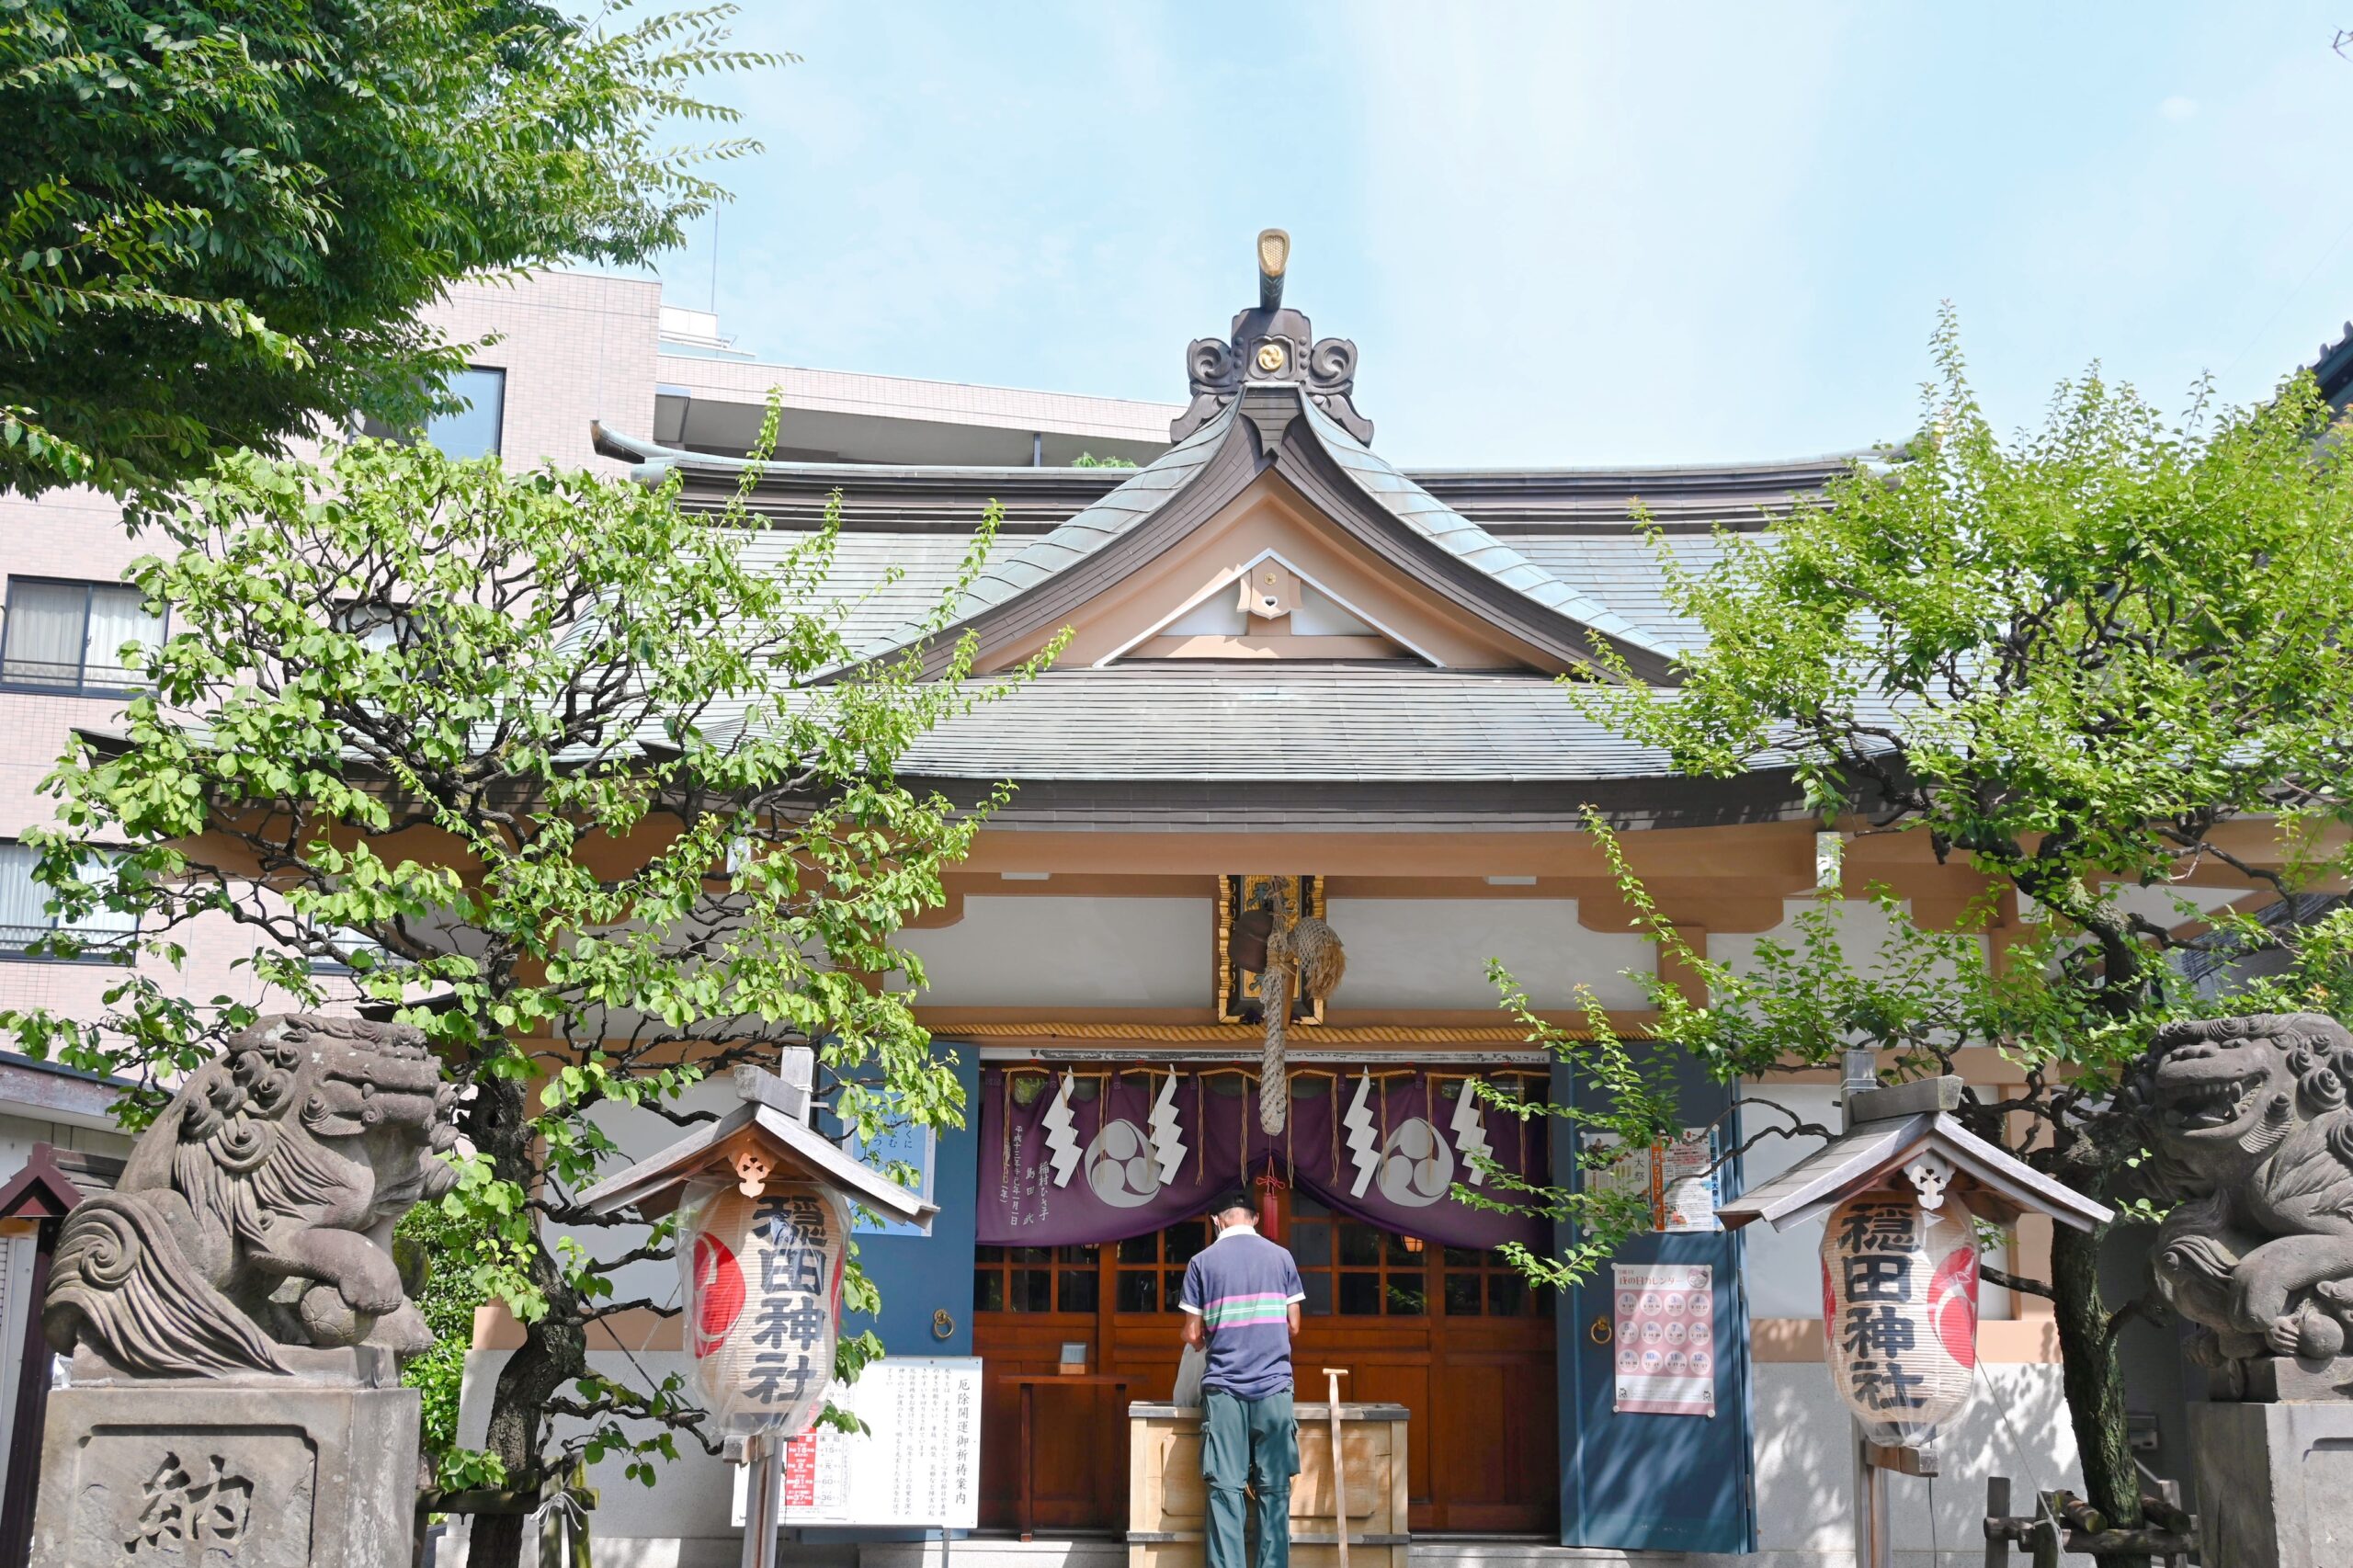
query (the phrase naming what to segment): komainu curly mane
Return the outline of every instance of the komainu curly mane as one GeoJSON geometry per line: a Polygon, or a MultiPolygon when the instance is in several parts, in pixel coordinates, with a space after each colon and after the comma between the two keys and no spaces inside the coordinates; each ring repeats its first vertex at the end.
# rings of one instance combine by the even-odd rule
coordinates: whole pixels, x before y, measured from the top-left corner
{"type": "Polygon", "coordinates": [[[2264,1354],[2333,1358],[2344,1349],[2353,1312],[2353,1036],[2333,1019],[2318,1014],[2285,1014],[2177,1023],[2164,1028],[2126,1089],[2152,1148],[2151,1187],[2177,1204],[2159,1230],[2154,1265],[2158,1288],[2181,1313],[2203,1328],[2196,1349],[2210,1361],[2235,1361],[2264,1354]]]}
{"type": "Polygon", "coordinates": [[[287,1370],[278,1346],[375,1344],[411,1352],[430,1342],[390,1254],[391,1230],[409,1206],[450,1189],[454,1097],[419,1031],[404,1026],[301,1014],[266,1017],[233,1040],[228,1054],[193,1073],[161,1118],[137,1141],[117,1190],[80,1204],[62,1230],[43,1323],[56,1349],[86,1344],[124,1371],[159,1377],[287,1370]]]}

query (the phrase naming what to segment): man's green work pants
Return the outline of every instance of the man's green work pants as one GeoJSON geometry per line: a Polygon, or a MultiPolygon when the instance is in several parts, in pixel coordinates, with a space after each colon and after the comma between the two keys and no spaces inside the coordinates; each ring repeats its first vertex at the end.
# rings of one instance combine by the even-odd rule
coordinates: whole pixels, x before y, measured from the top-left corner
{"type": "Polygon", "coordinates": [[[1289,1568],[1289,1507],[1291,1481],[1300,1469],[1292,1393],[1287,1390],[1251,1401],[1219,1389],[1207,1389],[1203,1394],[1202,1471],[1207,1489],[1207,1568],[1245,1568],[1245,1481],[1256,1496],[1258,1536],[1253,1568],[1289,1568]]]}

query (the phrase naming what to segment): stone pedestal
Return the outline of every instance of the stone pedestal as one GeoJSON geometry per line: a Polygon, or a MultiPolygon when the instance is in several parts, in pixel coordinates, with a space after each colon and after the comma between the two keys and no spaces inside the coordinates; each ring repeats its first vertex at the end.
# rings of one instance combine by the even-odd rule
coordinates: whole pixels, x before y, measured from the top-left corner
{"type": "Polygon", "coordinates": [[[2203,1562],[2234,1568],[2341,1568],[2353,1563],[2353,1401],[2192,1403],[2188,1411],[2203,1562]]]}
{"type": "Polygon", "coordinates": [[[362,1349],[300,1352],[296,1375],[173,1381],[121,1376],[84,1350],[75,1358],[72,1385],[49,1398],[31,1560],[32,1568],[404,1568],[410,1562],[418,1461],[420,1396],[399,1385],[389,1352],[362,1349]]]}

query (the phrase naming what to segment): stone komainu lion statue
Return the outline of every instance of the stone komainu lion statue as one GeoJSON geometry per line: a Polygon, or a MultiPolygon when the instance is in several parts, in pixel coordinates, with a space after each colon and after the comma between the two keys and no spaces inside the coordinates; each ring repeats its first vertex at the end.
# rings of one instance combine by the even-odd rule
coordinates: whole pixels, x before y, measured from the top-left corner
{"type": "Polygon", "coordinates": [[[454,1147],[453,1096],[420,1031],[407,1026],[307,1015],[267,1017],[233,1040],[228,1054],[194,1073],[156,1122],[137,1139],[117,1190],[84,1200],[62,1227],[44,1314],[45,1335],[59,1352],[86,1345],[126,1373],[160,1376],[214,1376],[241,1371],[287,1371],[278,1346],[380,1345],[404,1354],[424,1349],[432,1337],[407,1293],[391,1250],[392,1228],[413,1203],[448,1192],[456,1176],[440,1155],[454,1147]]]}
{"type": "Polygon", "coordinates": [[[2180,1313],[2202,1327],[2192,1351],[2211,1365],[2268,1354],[2324,1358],[2343,1354],[2353,1318],[2353,1111],[2347,1107],[2353,1078],[2353,1035],[2325,1015],[2290,1013],[2183,1023],[2164,1027],[2129,1088],[2155,1151],[2154,1185],[2160,1196],[2179,1200],[2159,1231],[2153,1266],[2160,1290],[2180,1313]]]}

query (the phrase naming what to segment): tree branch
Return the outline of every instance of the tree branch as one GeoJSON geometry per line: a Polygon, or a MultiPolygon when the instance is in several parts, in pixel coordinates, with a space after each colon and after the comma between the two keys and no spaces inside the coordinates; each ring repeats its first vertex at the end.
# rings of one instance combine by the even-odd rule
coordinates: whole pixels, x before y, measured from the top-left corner
{"type": "Polygon", "coordinates": [[[2012,1274],[2005,1270],[1981,1264],[1980,1274],[1985,1282],[2020,1293],[2038,1297],[2046,1300],[2053,1300],[2053,1291],[2049,1284],[2012,1274]]]}

